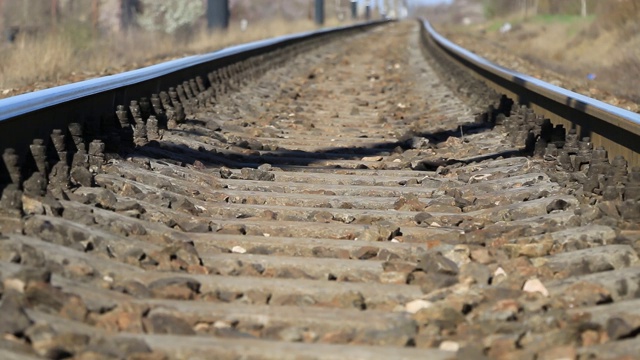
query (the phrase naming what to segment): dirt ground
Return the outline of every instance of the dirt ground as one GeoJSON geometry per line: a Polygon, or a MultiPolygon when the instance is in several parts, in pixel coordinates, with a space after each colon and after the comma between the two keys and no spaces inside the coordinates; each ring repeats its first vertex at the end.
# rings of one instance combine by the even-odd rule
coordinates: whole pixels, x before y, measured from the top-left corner
{"type": "Polygon", "coordinates": [[[503,66],[525,73],[571,90],[635,112],[640,112],[640,90],[637,85],[640,81],[640,34],[626,33],[617,29],[607,30],[597,27],[592,17],[582,18],[575,16],[539,16],[525,21],[517,18],[503,19],[469,26],[453,25],[440,25],[437,29],[453,41],[470,50],[503,66]],[[508,22],[512,28],[505,32],[503,26],[508,22]]]}

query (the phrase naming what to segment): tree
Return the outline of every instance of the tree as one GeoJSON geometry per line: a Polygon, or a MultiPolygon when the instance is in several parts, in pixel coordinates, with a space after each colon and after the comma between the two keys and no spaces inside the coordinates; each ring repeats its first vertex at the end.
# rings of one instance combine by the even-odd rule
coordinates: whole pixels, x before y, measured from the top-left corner
{"type": "Polygon", "coordinates": [[[581,16],[583,17],[587,17],[587,1],[585,0],[581,0],[581,16]]]}

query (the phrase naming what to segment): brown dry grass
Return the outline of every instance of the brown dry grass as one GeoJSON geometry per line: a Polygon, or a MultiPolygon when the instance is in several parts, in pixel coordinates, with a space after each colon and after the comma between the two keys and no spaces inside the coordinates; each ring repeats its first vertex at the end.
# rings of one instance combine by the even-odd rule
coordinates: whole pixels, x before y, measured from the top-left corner
{"type": "Polygon", "coordinates": [[[597,25],[601,26],[607,30],[615,30],[620,31],[626,34],[636,34],[640,28],[640,0],[613,0],[615,1],[601,2],[596,10],[598,17],[597,25]]]}
{"type": "Polygon", "coordinates": [[[463,45],[495,62],[586,95],[635,112],[640,112],[640,58],[640,0],[589,1],[589,16],[585,18],[578,16],[575,7],[579,2],[542,1],[538,4],[546,3],[549,8],[525,19],[521,11],[472,26],[452,25],[442,25],[450,35],[461,35],[458,39],[464,41],[463,45]],[[512,31],[501,33],[499,29],[507,21],[513,25],[512,31]],[[550,6],[573,6],[573,9],[554,9],[550,6]],[[595,75],[595,79],[589,80],[589,74],[595,75]]]}
{"type": "MultiPolygon", "coordinates": [[[[238,24],[231,24],[229,30],[222,32],[210,32],[203,29],[194,33],[171,36],[164,34],[139,31],[102,37],[95,37],[86,29],[73,24],[61,27],[58,31],[42,36],[25,36],[0,51],[0,98],[95,77],[113,74],[150,65],[171,59],[194,54],[209,52],[233,45],[281,35],[316,29],[316,25],[308,20],[293,21],[271,20],[263,22],[250,24],[246,31],[241,31],[238,24]]],[[[340,24],[334,19],[328,19],[326,26],[335,26],[340,24]]]]}

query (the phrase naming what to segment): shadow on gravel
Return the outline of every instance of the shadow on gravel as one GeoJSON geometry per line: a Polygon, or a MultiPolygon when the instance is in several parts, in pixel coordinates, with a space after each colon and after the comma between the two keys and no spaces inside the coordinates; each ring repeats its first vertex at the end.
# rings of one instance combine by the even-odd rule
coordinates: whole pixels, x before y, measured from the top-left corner
{"type": "MultiPolygon", "coordinates": [[[[194,149],[184,144],[178,144],[153,141],[146,145],[137,149],[135,153],[157,159],[161,159],[184,165],[192,165],[197,161],[208,167],[225,166],[231,168],[256,168],[263,164],[270,164],[277,167],[293,167],[313,165],[319,169],[331,169],[342,168],[338,165],[327,164],[323,166],[322,161],[359,160],[367,156],[388,155],[400,148],[404,151],[415,148],[416,142],[422,139],[428,140],[428,147],[437,146],[451,137],[459,138],[492,130],[494,126],[492,122],[466,124],[459,126],[454,129],[443,130],[431,133],[409,133],[398,140],[376,143],[365,146],[341,147],[332,147],[312,152],[300,150],[279,149],[272,151],[262,151],[260,155],[249,149],[243,150],[255,154],[244,154],[240,152],[242,148],[236,147],[228,150],[208,151],[203,148],[194,149]]],[[[466,159],[446,159],[440,158],[430,159],[426,158],[421,164],[420,170],[435,171],[438,167],[459,164],[465,165],[469,163],[505,157],[522,156],[522,151],[513,150],[499,153],[488,154],[466,159]]],[[[359,166],[356,163],[354,169],[365,169],[366,165],[359,166]]],[[[196,133],[189,130],[181,130],[186,134],[196,133]]]]}
{"type": "MultiPolygon", "coordinates": [[[[134,148],[123,145],[121,155],[136,157],[142,156],[182,166],[195,165],[213,168],[224,166],[231,168],[257,168],[263,164],[270,164],[285,170],[312,165],[318,170],[344,168],[339,165],[321,163],[325,161],[353,160],[360,161],[367,156],[387,155],[416,148],[436,147],[451,137],[460,138],[470,135],[490,131],[494,126],[492,121],[466,124],[451,129],[428,133],[409,133],[397,140],[384,141],[363,146],[339,147],[331,147],[311,152],[300,150],[278,149],[274,151],[262,151],[258,154],[255,150],[234,146],[229,149],[218,148],[214,150],[207,150],[202,147],[195,149],[186,145],[160,141],[150,141],[146,145],[134,148]]],[[[454,166],[503,157],[521,156],[519,150],[500,153],[488,154],[472,158],[460,159],[429,158],[425,156],[416,170],[434,171],[443,166],[454,166]]],[[[218,140],[224,143],[226,138],[219,132],[213,130],[200,132],[196,129],[174,130],[174,134],[185,134],[185,143],[188,143],[188,135],[214,137],[219,134],[218,140]]],[[[37,169],[33,156],[28,156],[23,160],[20,179],[28,179],[37,169]]],[[[343,167],[347,169],[367,169],[364,161],[360,163],[354,162],[353,167],[343,167]]],[[[12,180],[8,179],[0,182],[0,195],[12,180]]],[[[9,175],[4,161],[0,161],[0,168],[4,167],[0,173],[9,175]]],[[[70,153],[78,152],[73,146],[69,146],[70,153]]],[[[124,138],[120,140],[127,143],[133,142],[124,138]]],[[[70,163],[70,154],[67,163],[70,163]]],[[[407,158],[406,161],[415,161],[407,158]]]]}
{"type": "Polygon", "coordinates": [[[468,135],[479,134],[487,131],[491,131],[495,126],[491,123],[472,123],[468,124],[464,124],[459,126],[455,129],[448,130],[444,130],[433,133],[420,133],[415,136],[427,138],[429,140],[429,144],[437,145],[441,143],[446,141],[449,137],[459,138],[463,138],[468,135]]]}

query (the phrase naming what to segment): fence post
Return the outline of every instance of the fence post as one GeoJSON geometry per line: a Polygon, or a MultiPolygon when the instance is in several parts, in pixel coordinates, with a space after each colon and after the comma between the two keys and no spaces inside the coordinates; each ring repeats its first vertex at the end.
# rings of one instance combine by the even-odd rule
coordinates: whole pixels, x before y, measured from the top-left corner
{"type": "Polygon", "coordinates": [[[318,25],[323,25],[325,20],[324,7],[324,0],[315,0],[315,23],[318,25]]]}
{"type": "Polygon", "coordinates": [[[207,0],[207,24],[209,29],[227,29],[229,24],[229,0],[207,0]]]}

